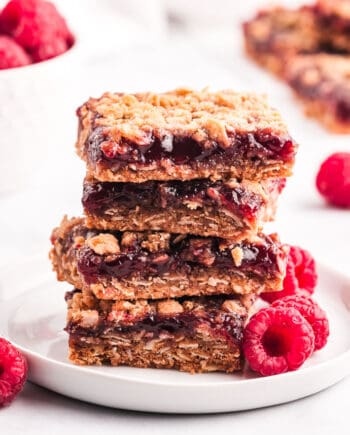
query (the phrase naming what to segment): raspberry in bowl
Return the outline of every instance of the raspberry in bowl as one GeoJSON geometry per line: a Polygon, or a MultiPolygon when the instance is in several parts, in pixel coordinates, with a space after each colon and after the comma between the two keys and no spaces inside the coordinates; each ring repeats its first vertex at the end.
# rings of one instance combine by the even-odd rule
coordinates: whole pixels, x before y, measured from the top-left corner
{"type": "Polygon", "coordinates": [[[63,17],[52,3],[41,0],[12,0],[6,3],[0,0],[0,92],[2,103],[0,109],[0,128],[3,133],[3,142],[9,145],[3,147],[0,168],[0,193],[10,193],[35,183],[33,174],[39,179],[47,161],[66,139],[63,129],[58,128],[57,119],[63,119],[66,112],[75,110],[75,105],[69,106],[69,100],[73,86],[72,75],[75,67],[82,59],[79,35],[74,30],[74,36],[63,17]]]}
{"type": "Polygon", "coordinates": [[[66,22],[53,3],[43,0],[10,0],[0,12],[0,69],[6,69],[26,66],[30,64],[44,61],[53,58],[62,54],[69,50],[74,44],[74,37],[66,22]]]}
{"type": "Polygon", "coordinates": [[[0,35],[0,69],[5,69],[19,67],[28,65],[31,63],[31,59],[24,49],[19,45],[11,38],[5,35],[0,35]]]}

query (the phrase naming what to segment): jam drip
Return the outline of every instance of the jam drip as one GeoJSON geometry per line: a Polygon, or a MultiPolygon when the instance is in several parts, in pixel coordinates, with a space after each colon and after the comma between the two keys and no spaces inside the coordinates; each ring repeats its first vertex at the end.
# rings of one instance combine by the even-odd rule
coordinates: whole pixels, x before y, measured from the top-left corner
{"type": "Polygon", "coordinates": [[[279,137],[272,134],[268,131],[262,131],[258,133],[235,134],[229,137],[230,145],[223,147],[217,142],[213,141],[197,142],[192,137],[180,136],[165,136],[161,138],[151,135],[145,145],[140,145],[127,141],[116,142],[111,139],[108,129],[100,127],[94,130],[87,141],[86,145],[90,161],[101,164],[106,167],[115,170],[133,163],[139,165],[160,165],[163,160],[169,160],[176,165],[186,164],[194,167],[206,165],[211,166],[221,163],[228,165],[237,164],[237,162],[249,160],[262,162],[268,159],[276,160],[289,161],[293,159],[295,154],[295,147],[290,137],[279,137]]]}
{"type": "Polygon", "coordinates": [[[164,182],[150,181],[142,183],[119,183],[85,182],[82,202],[85,210],[93,214],[102,215],[105,211],[114,207],[124,207],[132,209],[138,206],[150,209],[164,209],[185,206],[190,202],[199,207],[213,207],[217,209],[223,208],[236,215],[249,220],[254,219],[264,204],[264,200],[262,196],[238,184],[232,187],[221,181],[213,182],[206,179],[181,182],[181,181],[164,182]]]}

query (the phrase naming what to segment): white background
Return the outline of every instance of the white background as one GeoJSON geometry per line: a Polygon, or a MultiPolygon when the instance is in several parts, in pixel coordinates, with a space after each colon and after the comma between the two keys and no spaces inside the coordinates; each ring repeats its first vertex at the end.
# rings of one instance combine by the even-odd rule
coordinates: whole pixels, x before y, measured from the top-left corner
{"type": "MultiPolygon", "coordinates": [[[[74,152],[76,129],[75,108],[90,96],[97,96],[104,91],[165,90],[179,86],[229,88],[267,93],[272,104],[280,110],[289,126],[290,131],[300,145],[295,172],[282,197],[276,223],[271,226],[271,230],[278,230],[283,240],[309,249],[319,261],[349,275],[350,211],[327,208],[314,187],[315,175],[321,161],[333,151],[349,150],[349,136],[331,135],[314,121],[304,118],[301,108],[287,87],[246,59],[242,50],[240,22],[266,3],[252,0],[243,2],[222,0],[168,1],[66,1],[58,2],[78,36],[76,46],[70,54],[45,65],[0,74],[0,268],[0,301],[29,288],[51,271],[47,260],[48,240],[52,227],[58,224],[63,214],[81,214],[80,198],[84,167],[74,152]],[[42,260],[41,270],[29,271],[24,264],[34,256],[42,260]]],[[[241,413],[211,416],[162,416],[123,412],[96,407],[62,397],[29,384],[12,406],[0,411],[0,430],[5,434],[25,434],[100,433],[199,433],[290,434],[294,433],[347,434],[350,383],[348,379],[328,390],[310,398],[272,408],[241,413]]]]}

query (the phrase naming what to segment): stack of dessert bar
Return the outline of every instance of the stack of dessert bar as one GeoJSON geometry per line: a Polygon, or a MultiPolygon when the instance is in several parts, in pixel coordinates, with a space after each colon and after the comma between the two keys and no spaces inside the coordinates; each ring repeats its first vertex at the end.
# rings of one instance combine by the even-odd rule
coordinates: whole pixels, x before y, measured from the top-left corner
{"type": "Polygon", "coordinates": [[[350,0],[318,0],[313,4],[295,9],[288,9],[281,7],[275,7],[261,11],[252,19],[244,24],[245,45],[248,55],[261,65],[276,74],[287,82],[304,106],[306,114],[316,118],[330,130],[337,133],[350,133],[350,0]]]}
{"type": "Polygon", "coordinates": [[[59,280],[68,281],[75,289],[67,293],[68,315],[66,329],[69,335],[70,360],[78,364],[108,364],[141,367],[172,368],[192,372],[224,371],[231,372],[242,367],[241,343],[243,328],[253,302],[260,292],[281,290],[285,271],[287,249],[276,236],[262,233],[263,224],[274,217],[277,199],[293,166],[296,147],[278,113],[268,105],[264,97],[230,91],[213,92],[178,89],[160,94],[147,93],[133,94],[107,93],[98,99],[91,99],[78,109],[79,127],[77,150],[87,167],[83,190],[84,218],[63,219],[61,225],[53,231],[51,258],[59,280]]]}

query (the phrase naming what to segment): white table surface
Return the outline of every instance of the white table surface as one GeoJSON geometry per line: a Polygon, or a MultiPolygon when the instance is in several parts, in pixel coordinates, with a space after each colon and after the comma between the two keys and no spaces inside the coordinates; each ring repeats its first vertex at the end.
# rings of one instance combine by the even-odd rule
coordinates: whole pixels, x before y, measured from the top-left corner
{"type": "MultiPolygon", "coordinates": [[[[50,267],[46,259],[49,246],[48,237],[53,226],[57,225],[63,214],[81,214],[80,197],[84,167],[74,153],[73,146],[76,131],[75,108],[90,95],[97,95],[106,90],[160,90],[186,85],[199,88],[209,85],[213,88],[234,88],[242,90],[254,90],[269,94],[271,103],[280,109],[289,126],[291,133],[301,144],[294,175],[282,197],[276,223],[271,226],[271,230],[277,229],[284,241],[300,245],[310,250],[317,259],[350,276],[349,246],[350,242],[350,212],[325,207],[314,186],[315,173],[322,159],[333,151],[349,150],[349,137],[329,134],[316,123],[303,117],[301,109],[285,86],[248,61],[241,52],[240,34],[236,32],[215,30],[205,33],[199,31],[188,37],[174,37],[159,46],[134,48],[122,56],[117,54],[111,59],[83,60],[78,67],[61,76],[62,94],[56,97],[55,116],[64,127],[50,135],[50,156],[36,168],[37,156],[33,148],[33,175],[27,182],[27,188],[12,194],[0,196],[0,260],[0,301],[28,288],[42,278],[43,273],[50,273],[50,267]],[[30,277],[17,267],[33,255],[41,257],[43,265],[41,271],[32,271],[30,277]]],[[[315,396],[295,402],[266,409],[231,414],[206,416],[181,416],[151,415],[102,408],[63,397],[28,383],[23,392],[11,406],[0,411],[0,431],[7,435],[80,433],[88,434],[185,433],[209,434],[213,433],[278,434],[312,433],[323,434],[348,434],[350,378],[315,396]]]]}

